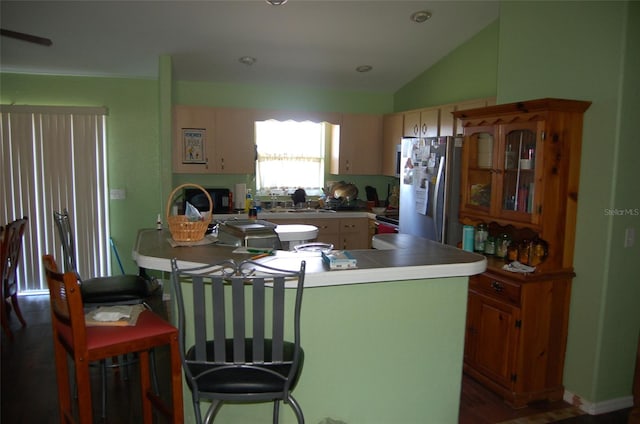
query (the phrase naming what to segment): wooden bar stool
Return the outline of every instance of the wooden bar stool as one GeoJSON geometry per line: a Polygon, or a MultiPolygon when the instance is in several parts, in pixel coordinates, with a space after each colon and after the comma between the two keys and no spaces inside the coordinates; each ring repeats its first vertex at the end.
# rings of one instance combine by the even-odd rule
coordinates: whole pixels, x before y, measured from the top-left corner
{"type": "Polygon", "coordinates": [[[142,401],[143,423],[153,423],[153,406],[176,423],[183,423],[183,410],[181,364],[178,342],[178,330],[151,311],[145,310],[139,316],[135,326],[108,326],[86,327],[82,299],[76,274],[72,272],[60,273],[52,255],[44,255],[43,260],[50,292],[50,299],[59,403],[60,423],[93,423],[92,405],[89,368],[89,363],[120,355],[138,352],[140,364],[140,386],[142,401]],[[151,389],[149,362],[149,350],[164,345],[170,345],[170,356],[172,391],[172,403],[169,408],[151,389]],[[78,421],[75,421],[71,399],[67,354],[73,359],[78,396],[78,421]]]}

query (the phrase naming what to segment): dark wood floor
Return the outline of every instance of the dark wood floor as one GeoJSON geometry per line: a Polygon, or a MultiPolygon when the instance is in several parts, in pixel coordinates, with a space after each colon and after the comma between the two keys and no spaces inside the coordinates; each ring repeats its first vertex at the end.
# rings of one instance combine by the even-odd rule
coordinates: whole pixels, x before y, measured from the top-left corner
{"type": "MultiPolygon", "coordinates": [[[[48,296],[29,296],[20,298],[20,305],[29,326],[22,329],[14,316],[10,322],[16,339],[11,343],[2,333],[1,390],[1,423],[58,423],[56,381],[53,357],[48,296]]],[[[530,416],[517,424],[557,422],[565,424],[626,424],[629,411],[625,410],[595,417],[587,415],[560,420],[537,420],[540,414],[561,413],[572,406],[564,402],[534,404],[522,409],[514,410],[507,406],[495,395],[488,391],[467,376],[463,380],[459,424],[494,424],[530,416]]],[[[140,423],[140,405],[137,388],[137,371],[133,369],[126,380],[110,371],[108,381],[108,391],[107,423],[140,423]]],[[[159,371],[161,393],[165,395],[168,390],[168,375],[159,371]]],[[[166,369],[167,354],[161,351],[157,353],[159,369],[166,369]]],[[[99,381],[98,370],[94,369],[93,374],[94,393],[99,394],[99,381]]],[[[93,395],[94,412],[99,417],[100,405],[98,396],[93,395]]],[[[152,306],[156,310],[163,306],[159,298],[152,306]]],[[[367,424],[396,424],[392,423],[362,423],[367,424]]]]}

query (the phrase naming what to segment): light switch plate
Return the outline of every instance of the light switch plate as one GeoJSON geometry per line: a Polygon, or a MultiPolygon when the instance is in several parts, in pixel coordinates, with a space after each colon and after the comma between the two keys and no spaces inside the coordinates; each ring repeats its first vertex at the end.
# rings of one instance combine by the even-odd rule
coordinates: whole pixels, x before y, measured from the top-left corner
{"type": "Polygon", "coordinates": [[[627,228],[626,227],[625,234],[624,247],[627,248],[633,247],[635,243],[635,228],[631,227],[627,228]]]}
{"type": "Polygon", "coordinates": [[[113,200],[124,200],[126,197],[126,193],[125,189],[111,189],[110,192],[110,199],[113,200]]]}

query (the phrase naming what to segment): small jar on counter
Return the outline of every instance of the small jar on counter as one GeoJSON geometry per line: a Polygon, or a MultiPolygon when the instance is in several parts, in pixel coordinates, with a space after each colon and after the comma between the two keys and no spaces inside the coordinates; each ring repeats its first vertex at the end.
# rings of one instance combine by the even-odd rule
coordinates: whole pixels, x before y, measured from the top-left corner
{"type": "Polygon", "coordinates": [[[518,247],[518,261],[523,264],[528,265],[529,265],[530,258],[531,244],[529,240],[523,240],[518,247]]]}
{"type": "Polygon", "coordinates": [[[485,243],[488,236],[488,229],[486,224],[481,223],[476,226],[475,238],[475,242],[474,247],[475,251],[483,253],[485,249],[485,243]]]}
{"type": "Polygon", "coordinates": [[[485,255],[495,255],[496,253],[496,241],[494,237],[490,236],[488,236],[485,242],[484,251],[485,255]]]}
{"type": "Polygon", "coordinates": [[[505,233],[503,233],[497,238],[496,243],[496,256],[500,257],[501,258],[507,258],[508,250],[508,248],[511,242],[509,235],[505,233]]]}
{"type": "Polygon", "coordinates": [[[510,262],[519,260],[518,259],[518,255],[519,253],[517,244],[513,243],[511,243],[507,248],[507,258],[510,262]]]}

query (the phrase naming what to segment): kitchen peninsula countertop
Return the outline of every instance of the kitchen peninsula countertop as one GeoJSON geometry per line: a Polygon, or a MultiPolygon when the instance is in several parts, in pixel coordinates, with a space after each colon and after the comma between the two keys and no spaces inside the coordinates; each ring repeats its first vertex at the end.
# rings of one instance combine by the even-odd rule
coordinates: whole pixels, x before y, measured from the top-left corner
{"type": "MultiPolygon", "coordinates": [[[[464,277],[484,272],[486,268],[486,257],[418,237],[399,235],[403,240],[405,248],[386,250],[377,250],[373,249],[349,251],[357,261],[357,268],[330,271],[317,252],[298,252],[276,251],[275,255],[260,259],[273,267],[287,269],[297,269],[302,258],[306,261],[305,287],[332,286],[379,282],[447,277],[464,277]]],[[[166,230],[143,229],[139,231],[133,257],[139,267],[164,271],[170,271],[170,260],[175,257],[185,265],[192,265],[212,263],[230,258],[241,260],[251,258],[251,254],[232,253],[235,247],[213,244],[173,247],[169,244],[170,232],[166,230]]],[[[388,239],[397,235],[389,234],[383,236],[388,239]]]]}
{"type": "MultiPolygon", "coordinates": [[[[303,254],[307,262],[302,325],[305,360],[303,373],[294,394],[302,406],[307,422],[316,423],[332,417],[346,422],[379,423],[453,423],[458,421],[469,275],[483,272],[486,266],[485,257],[420,238],[397,237],[409,247],[386,250],[351,250],[358,261],[358,269],[329,271],[318,256],[303,254]]],[[[210,263],[231,257],[246,259],[250,254],[233,254],[233,247],[212,244],[190,247],[172,247],[167,240],[170,236],[169,231],[139,230],[133,256],[140,267],[169,272],[170,258],[176,257],[184,263],[210,263]]],[[[271,404],[257,404],[238,408],[228,406],[220,410],[220,421],[235,424],[261,421],[272,414],[271,404]]],[[[290,252],[279,252],[275,256],[262,259],[273,261],[269,265],[299,267],[299,257],[290,252]]],[[[184,385],[185,422],[194,422],[189,389],[184,385]]],[[[282,423],[293,424],[292,413],[284,413],[282,423]]],[[[378,235],[389,242],[393,241],[386,235],[378,235]]],[[[344,212],[353,217],[354,212],[344,212]]]]}

